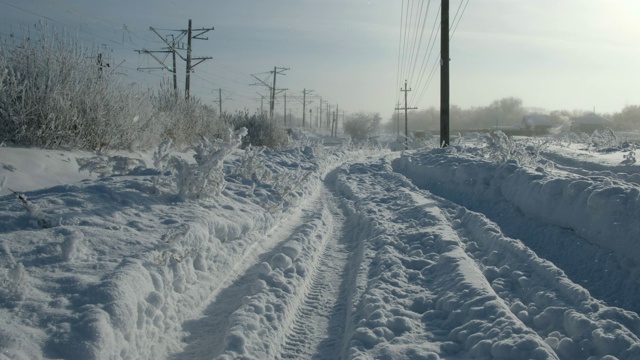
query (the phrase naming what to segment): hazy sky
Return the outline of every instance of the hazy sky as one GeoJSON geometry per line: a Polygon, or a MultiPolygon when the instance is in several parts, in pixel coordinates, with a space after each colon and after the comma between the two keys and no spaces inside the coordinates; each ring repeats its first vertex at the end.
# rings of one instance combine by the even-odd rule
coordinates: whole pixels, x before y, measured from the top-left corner
{"type": "MultiPolygon", "coordinates": [[[[33,24],[43,15],[52,26],[74,30],[83,41],[106,45],[114,64],[124,62],[118,69],[128,82],[156,86],[163,77],[170,78],[168,71],[137,72],[135,68],[158,65],[149,56],[136,54],[135,49],[161,49],[164,45],[148,28],[185,29],[191,17],[194,28],[215,27],[208,35],[209,41],[193,40],[193,55],[214,57],[197,66],[191,80],[192,92],[209,104],[217,100],[219,87],[223,89],[223,108],[228,111],[247,108],[252,111],[260,107],[259,92],[266,94],[265,87],[249,85],[256,82],[250,75],[270,71],[274,66],[291,68],[277,79],[277,88],[288,88],[288,105],[299,117],[302,105],[290,97],[300,95],[304,88],[315,90],[315,94],[349,112],[364,110],[380,112],[385,119],[391,116],[406,76],[411,89],[409,105],[424,108],[439,105],[439,68],[428,87],[426,81],[438,55],[439,41],[427,61],[424,57],[441,1],[395,0],[84,0],[0,0],[0,34],[6,35],[21,24],[33,24]],[[422,42],[417,41],[423,24],[425,18],[422,42]],[[407,10],[420,16],[403,17],[407,10]]],[[[496,99],[509,96],[521,97],[525,106],[568,110],[579,109],[606,112],[620,111],[626,104],[640,104],[640,0],[469,0],[451,42],[451,102],[462,107],[484,106],[496,99]]],[[[451,20],[467,4],[467,0],[451,0],[451,20]]],[[[184,88],[184,62],[179,62],[179,87],[184,88]]],[[[283,105],[280,98],[276,110],[281,112],[283,105]]]]}

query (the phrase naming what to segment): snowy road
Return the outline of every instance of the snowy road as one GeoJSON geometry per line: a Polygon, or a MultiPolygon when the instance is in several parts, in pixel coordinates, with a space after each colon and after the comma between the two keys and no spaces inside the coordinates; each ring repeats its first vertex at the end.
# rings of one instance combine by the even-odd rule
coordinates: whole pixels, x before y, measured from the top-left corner
{"type": "Polygon", "coordinates": [[[635,224],[640,191],[632,181],[618,181],[611,176],[590,178],[576,172],[525,168],[514,163],[498,164],[454,151],[439,149],[400,153],[377,152],[327,153],[295,150],[264,154],[271,173],[260,180],[229,174],[224,192],[211,200],[180,202],[156,194],[150,176],[118,176],[28,193],[34,212],[29,214],[13,198],[0,198],[2,257],[0,299],[0,359],[9,358],[323,359],[398,358],[424,359],[459,358],[534,359],[640,358],[640,293],[635,224]],[[41,229],[39,219],[47,219],[53,226],[41,229]],[[292,185],[280,179],[299,179],[292,185]]]}
{"type": "MultiPolygon", "coordinates": [[[[622,359],[640,355],[640,320],[635,313],[611,307],[592,297],[585,288],[571,281],[561,269],[544,257],[544,246],[539,244],[540,255],[524,245],[532,236],[522,241],[506,236],[500,226],[486,216],[417,188],[410,180],[394,170],[391,156],[344,164],[329,174],[312,199],[304,204],[299,217],[288,218],[263,241],[275,244],[210,303],[204,318],[185,328],[192,333],[186,340],[186,351],[175,357],[207,357],[234,358],[238,356],[277,358],[355,358],[361,356],[380,358],[553,358],[568,359],[612,355],[622,359]]],[[[539,226],[546,229],[531,234],[551,234],[553,239],[568,237],[564,244],[585,242],[563,229],[521,218],[511,228],[539,226]]],[[[597,280],[598,276],[586,271],[581,276],[597,280]]],[[[560,261],[570,270],[578,265],[560,261]]],[[[584,256],[576,256],[572,262],[585,261],[584,256]]],[[[628,288],[627,295],[635,295],[635,288],[628,288]]]]}

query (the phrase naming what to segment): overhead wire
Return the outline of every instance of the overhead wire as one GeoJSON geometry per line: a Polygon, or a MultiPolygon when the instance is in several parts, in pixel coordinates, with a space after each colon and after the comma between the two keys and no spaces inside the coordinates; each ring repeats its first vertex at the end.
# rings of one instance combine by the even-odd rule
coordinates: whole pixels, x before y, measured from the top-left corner
{"type": "Polygon", "coordinates": [[[413,61],[412,60],[413,66],[412,64],[411,70],[409,74],[409,78],[413,79],[414,74],[415,72],[415,68],[417,64],[420,51],[426,23],[427,23],[427,19],[429,14],[429,10],[431,2],[431,0],[428,0],[427,5],[424,16],[424,21],[422,22],[422,26],[418,43],[417,49],[415,53],[415,57],[413,61]]]}
{"type": "Polygon", "coordinates": [[[408,57],[405,78],[409,79],[411,78],[410,74],[410,70],[412,66],[413,62],[414,55],[416,51],[416,48],[420,45],[417,45],[418,33],[420,29],[420,25],[422,21],[422,10],[424,6],[424,0],[420,0],[420,4],[415,14],[416,21],[415,22],[415,29],[413,33],[411,50],[408,57]]]}
{"type": "MultiPolygon", "coordinates": [[[[426,93],[431,83],[435,77],[437,66],[440,62],[440,51],[432,67],[429,75],[425,84],[421,89],[418,96],[412,98],[412,104],[416,104],[420,102],[426,93]]],[[[451,32],[449,40],[453,39],[455,32],[459,25],[466,10],[470,0],[466,0],[461,0],[455,15],[451,23],[451,24],[455,24],[451,32]],[[461,6],[465,3],[464,7],[461,6]]],[[[450,29],[452,28],[450,25],[450,29]]]]}
{"type": "Polygon", "coordinates": [[[427,44],[420,68],[419,74],[417,77],[417,81],[415,82],[414,91],[411,96],[411,103],[415,105],[414,101],[416,94],[420,92],[423,85],[424,76],[428,68],[429,61],[433,53],[439,31],[438,23],[441,13],[441,7],[439,7],[434,19],[429,40],[427,44]]]}
{"type": "Polygon", "coordinates": [[[397,95],[396,100],[396,104],[400,103],[399,102],[400,96],[400,92],[398,92],[398,88],[400,88],[400,67],[401,59],[402,39],[403,41],[402,34],[403,27],[404,11],[404,6],[405,2],[406,1],[402,0],[401,8],[400,21],[400,31],[398,45],[398,55],[397,70],[396,93],[397,95]]]}

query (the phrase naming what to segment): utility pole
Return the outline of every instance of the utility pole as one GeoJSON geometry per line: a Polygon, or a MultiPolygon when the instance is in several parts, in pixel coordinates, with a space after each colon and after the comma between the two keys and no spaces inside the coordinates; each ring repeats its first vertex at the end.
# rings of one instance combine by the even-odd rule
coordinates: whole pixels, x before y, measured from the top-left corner
{"type": "Polygon", "coordinates": [[[257,84],[251,84],[254,85],[262,85],[266,87],[270,90],[270,119],[273,120],[275,103],[275,96],[280,92],[284,91],[289,89],[276,89],[276,78],[277,74],[284,75],[284,71],[290,70],[290,68],[274,67],[274,71],[266,72],[273,75],[273,85],[268,84],[266,79],[261,79],[255,76],[255,74],[251,74],[251,76],[258,80],[261,83],[257,84]]]}
{"type": "Polygon", "coordinates": [[[287,123],[286,119],[287,117],[287,103],[286,90],[284,93],[284,125],[288,124],[287,123]]]}
{"type": "Polygon", "coordinates": [[[263,106],[264,100],[264,96],[262,95],[260,95],[261,97],[260,115],[261,116],[265,115],[264,114],[263,106]]]}
{"type": "Polygon", "coordinates": [[[172,55],[172,68],[173,84],[174,94],[177,100],[178,95],[177,78],[177,65],[176,56],[175,43],[175,39],[173,35],[171,35],[172,39],[171,51],[172,55]]]}
{"type": "Polygon", "coordinates": [[[337,126],[339,110],[339,106],[337,103],[335,112],[333,113],[333,117],[331,127],[331,136],[336,137],[337,137],[337,126]]]}
{"type": "Polygon", "coordinates": [[[397,131],[397,135],[401,134],[400,133],[400,114],[399,112],[400,108],[400,104],[399,101],[396,105],[396,113],[397,131]]]}
{"type": "Polygon", "coordinates": [[[219,116],[222,117],[222,90],[223,89],[219,88],[219,116]]]}
{"type": "Polygon", "coordinates": [[[189,101],[190,93],[190,78],[191,66],[192,44],[192,21],[193,20],[189,19],[188,24],[187,47],[186,69],[185,90],[185,99],[189,101]]]}
{"type": "MultiPolygon", "coordinates": [[[[308,102],[310,103],[307,103],[306,98],[307,95],[311,95],[311,93],[315,90],[311,90],[303,89],[303,99],[302,103],[303,107],[303,119],[302,126],[304,127],[306,122],[306,118],[305,120],[306,114],[306,105],[311,103],[311,101],[308,102]]],[[[310,125],[312,121],[311,117],[310,116],[309,121],[310,125]]]]}
{"type": "Polygon", "coordinates": [[[311,127],[312,117],[312,109],[309,109],[309,126],[311,129],[312,125],[311,127]]]}
{"type": "Polygon", "coordinates": [[[322,97],[320,97],[319,114],[319,116],[317,120],[317,125],[319,129],[321,127],[322,117],[322,106],[323,100],[322,102],[322,97]]]}
{"type": "Polygon", "coordinates": [[[150,51],[145,49],[141,50],[135,50],[139,53],[145,53],[150,55],[163,66],[160,68],[138,68],[138,70],[145,69],[165,69],[173,73],[174,90],[177,95],[177,72],[176,55],[186,62],[185,93],[185,97],[188,101],[190,94],[190,73],[193,72],[194,67],[206,60],[213,58],[211,57],[192,57],[192,47],[191,45],[192,39],[205,40],[209,39],[201,36],[215,28],[208,28],[192,29],[192,20],[189,19],[187,29],[169,30],[180,33],[177,36],[171,35],[171,41],[166,37],[162,36],[157,29],[150,27],[150,30],[154,32],[168,46],[168,50],[154,51],[150,51]],[[172,53],[173,66],[170,69],[164,62],[169,53],[172,53]],[[153,54],[156,53],[166,53],[165,58],[161,60],[153,54]],[[186,36],[187,38],[187,47],[184,49],[184,43],[179,42],[186,36]],[[181,55],[177,50],[187,50],[186,58],[181,55]],[[191,61],[197,61],[194,63],[191,61]]]}
{"type": "Polygon", "coordinates": [[[326,114],[327,124],[327,128],[330,128],[330,106],[328,102],[327,103],[326,105],[327,109],[326,114]]]}
{"type": "Polygon", "coordinates": [[[407,97],[407,93],[412,90],[407,88],[407,80],[405,80],[405,86],[403,90],[401,87],[400,91],[404,92],[405,105],[404,108],[398,108],[395,110],[404,110],[405,112],[405,149],[408,149],[408,111],[409,109],[414,110],[418,108],[416,107],[412,108],[408,108],[407,97]]]}
{"type": "Polygon", "coordinates": [[[196,35],[193,34],[194,30],[192,27],[192,21],[193,20],[189,19],[188,24],[187,34],[188,38],[187,43],[186,75],[185,84],[185,99],[188,100],[190,96],[190,74],[193,70],[193,68],[204,61],[213,58],[211,57],[203,57],[193,58],[192,55],[192,44],[191,46],[192,39],[203,40],[209,40],[205,37],[200,37],[204,34],[214,29],[213,27],[209,28],[195,29],[196,35]],[[194,60],[198,61],[194,64],[192,64],[193,59],[194,60]]]}
{"type": "Polygon", "coordinates": [[[441,98],[440,111],[441,115],[440,134],[440,142],[442,147],[448,147],[450,142],[450,89],[449,66],[450,62],[449,51],[449,0],[442,0],[441,9],[441,98]]]}

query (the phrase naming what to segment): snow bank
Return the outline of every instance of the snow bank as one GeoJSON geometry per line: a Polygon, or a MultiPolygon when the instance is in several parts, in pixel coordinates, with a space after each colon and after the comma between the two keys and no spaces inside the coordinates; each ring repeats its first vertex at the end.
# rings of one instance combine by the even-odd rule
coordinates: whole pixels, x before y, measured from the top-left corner
{"type": "Polygon", "coordinates": [[[540,167],[535,169],[520,166],[514,161],[510,161],[505,164],[498,164],[453,151],[437,149],[412,153],[405,153],[393,163],[394,169],[412,179],[418,186],[428,188],[434,184],[460,197],[471,197],[488,201],[499,199],[505,199],[514,205],[527,216],[539,219],[558,226],[569,228],[588,241],[615,252],[619,257],[628,259],[633,265],[640,256],[640,227],[634,225],[640,213],[640,188],[633,184],[616,181],[601,177],[572,176],[552,173],[540,167]]]}

